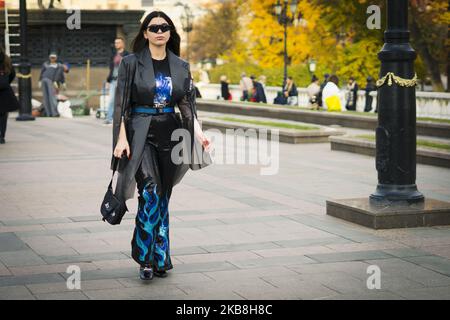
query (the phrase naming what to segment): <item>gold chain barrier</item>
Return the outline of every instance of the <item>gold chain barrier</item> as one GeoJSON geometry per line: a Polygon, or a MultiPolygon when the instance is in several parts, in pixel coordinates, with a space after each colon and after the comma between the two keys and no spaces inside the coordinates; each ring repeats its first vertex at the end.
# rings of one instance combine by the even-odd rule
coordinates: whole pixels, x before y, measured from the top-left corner
{"type": "Polygon", "coordinates": [[[32,74],[31,76],[31,73],[27,74],[26,75],[21,73],[18,73],[16,74],[17,78],[21,78],[26,79],[31,78],[32,74]]]}
{"type": "Polygon", "coordinates": [[[416,73],[412,79],[405,79],[395,75],[393,72],[389,72],[382,78],[376,81],[377,88],[382,86],[386,83],[386,79],[387,81],[388,86],[392,86],[393,82],[394,82],[398,85],[404,87],[412,87],[416,85],[417,83],[417,75],[416,73]]]}

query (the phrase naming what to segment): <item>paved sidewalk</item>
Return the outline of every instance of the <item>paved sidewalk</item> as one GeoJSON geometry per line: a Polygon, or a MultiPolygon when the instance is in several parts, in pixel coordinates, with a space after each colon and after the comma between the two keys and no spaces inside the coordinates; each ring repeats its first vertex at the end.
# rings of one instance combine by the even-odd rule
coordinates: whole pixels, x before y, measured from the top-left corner
{"type": "MultiPolygon", "coordinates": [[[[88,117],[71,119],[39,118],[33,122],[17,122],[10,113],[6,143],[0,147],[0,299],[287,299],[450,299],[450,227],[442,227],[375,231],[330,217],[325,215],[325,200],[368,196],[375,188],[377,181],[373,158],[344,152],[331,151],[329,144],[280,144],[280,169],[278,175],[264,176],[259,174],[259,167],[250,165],[214,165],[197,172],[189,172],[180,185],[175,187],[169,209],[171,249],[174,268],[166,279],[156,278],[147,285],[137,279],[137,265],[130,259],[130,246],[137,200],[128,201],[130,212],[120,226],[110,226],[100,220],[99,206],[110,177],[111,127],[103,126],[101,121],[88,117]],[[66,268],[74,264],[81,268],[81,290],[68,290],[66,268]],[[366,283],[369,265],[377,265],[381,270],[381,289],[368,290],[366,283]]],[[[417,182],[420,190],[427,196],[450,202],[450,170],[426,165],[417,165],[417,182]]]]}

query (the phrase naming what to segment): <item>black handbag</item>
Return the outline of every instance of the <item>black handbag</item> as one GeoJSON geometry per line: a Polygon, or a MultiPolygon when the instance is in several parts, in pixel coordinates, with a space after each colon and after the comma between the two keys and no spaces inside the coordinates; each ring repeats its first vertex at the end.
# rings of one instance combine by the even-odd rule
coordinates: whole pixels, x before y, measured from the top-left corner
{"type": "Polygon", "coordinates": [[[115,196],[113,191],[112,184],[114,175],[117,169],[117,165],[118,161],[116,161],[113,171],[111,180],[109,184],[100,209],[103,221],[106,221],[112,225],[120,224],[122,219],[124,215],[128,209],[124,201],[122,201],[115,196]]]}

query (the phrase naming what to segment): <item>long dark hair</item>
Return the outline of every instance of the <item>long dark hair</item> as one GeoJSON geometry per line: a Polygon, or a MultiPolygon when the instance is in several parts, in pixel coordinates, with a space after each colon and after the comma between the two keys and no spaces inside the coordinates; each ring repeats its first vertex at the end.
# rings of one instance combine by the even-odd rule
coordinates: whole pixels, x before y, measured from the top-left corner
{"type": "Polygon", "coordinates": [[[151,20],[156,17],[160,17],[166,20],[168,24],[172,27],[170,31],[170,37],[166,45],[166,48],[172,51],[175,55],[180,56],[180,37],[176,30],[176,28],[173,22],[164,12],[160,11],[153,11],[147,15],[141,25],[138,33],[134,39],[132,43],[132,49],[134,53],[136,53],[144,49],[148,44],[148,39],[145,39],[143,33],[147,28],[151,20]]]}
{"type": "Polygon", "coordinates": [[[6,54],[2,46],[0,44],[0,71],[2,71],[8,74],[11,72],[12,66],[11,60],[9,56],[7,55],[6,54]]]}

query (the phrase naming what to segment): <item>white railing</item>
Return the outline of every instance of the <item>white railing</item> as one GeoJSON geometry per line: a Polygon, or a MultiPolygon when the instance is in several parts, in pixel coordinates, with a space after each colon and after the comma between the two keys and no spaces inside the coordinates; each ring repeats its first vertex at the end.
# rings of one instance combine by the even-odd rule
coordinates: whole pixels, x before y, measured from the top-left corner
{"type": "MultiPolygon", "coordinates": [[[[450,119],[450,93],[438,92],[426,92],[416,91],[416,111],[417,117],[430,117],[435,118],[450,119]]],[[[220,84],[206,84],[198,83],[197,85],[204,99],[217,99],[221,93],[220,84]]],[[[298,107],[308,107],[308,97],[306,88],[298,88],[299,95],[298,98],[298,107]]],[[[278,91],[282,91],[280,87],[266,87],[266,95],[268,104],[272,104],[276,96],[278,91]]],[[[358,91],[357,105],[356,110],[363,112],[365,107],[365,91],[363,90],[358,91]]],[[[242,94],[238,85],[228,85],[234,101],[239,101],[242,94]]],[[[372,105],[372,112],[375,111],[377,100],[377,92],[375,91],[370,94],[374,97],[372,105]]],[[[341,102],[345,113],[345,98],[346,90],[341,90],[341,102]]]]}

